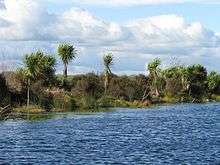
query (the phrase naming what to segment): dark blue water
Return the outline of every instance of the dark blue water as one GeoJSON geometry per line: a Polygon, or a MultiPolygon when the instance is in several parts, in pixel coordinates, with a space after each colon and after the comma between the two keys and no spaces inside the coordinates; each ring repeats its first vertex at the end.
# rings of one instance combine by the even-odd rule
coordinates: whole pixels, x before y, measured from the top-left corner
{"type": "Polygon", "coordinates": [[[8,121],[0,123],[0,164],[8,163],[11,164],[23,164],[27,163],[36,164],[130,164],[196,164],[200,165],[205,164],[220,164],[220,104],[195,105],[191,104],[157,107],[146,110],[118,109],[108,113],[104,112],[91,115],[80,115],[70,114],[58,115],[54,118],[43,121],[8,121]]]}

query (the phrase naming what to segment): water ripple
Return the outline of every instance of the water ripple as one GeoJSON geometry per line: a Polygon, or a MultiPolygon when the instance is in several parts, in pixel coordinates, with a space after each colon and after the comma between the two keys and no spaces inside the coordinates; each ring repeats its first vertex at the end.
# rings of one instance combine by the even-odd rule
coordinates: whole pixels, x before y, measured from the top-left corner
{"type": "Polygon", "coordinates": [[[25,164],[29,163],[34,164],[103,164],[182,164],[220,164],[220,104],[187,104],[157,107],[146,110],[118,109],[109,113],[99,113],[91,115],[80,115],[62,114],[61,117],[57,116],[53,119],[38,122],[18,121],[8,121],[0,123],[0,164],[25,164]]]}

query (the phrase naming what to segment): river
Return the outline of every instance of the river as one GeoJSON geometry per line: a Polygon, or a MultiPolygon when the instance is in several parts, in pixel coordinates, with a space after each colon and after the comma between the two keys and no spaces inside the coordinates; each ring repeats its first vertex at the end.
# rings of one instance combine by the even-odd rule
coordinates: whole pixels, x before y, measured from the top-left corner
{"type": "Polygon", "coordinates": [[[76,165],[95,164],[126,164],[130,165],[149,164],[196,164],[200,165],[205,164],[220,164],[220,103],[212,103],[210,104],[186,104],[159,106],[146,109],[125,109],[117,108],[111,111],[88,113],[61,113],[52,115],[44,120],[10,120],[0,122],[0,164],[72,164],[76,165]]]}

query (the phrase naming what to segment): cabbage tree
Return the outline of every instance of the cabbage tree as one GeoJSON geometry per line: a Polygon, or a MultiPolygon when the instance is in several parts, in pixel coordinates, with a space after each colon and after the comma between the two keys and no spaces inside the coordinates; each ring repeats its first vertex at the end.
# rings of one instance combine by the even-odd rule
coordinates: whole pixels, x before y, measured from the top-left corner
{"type": "Polygon", "coordinates": [[[103,59],[104,69],[104,74],[105,79],[104,81],[105,93],[106,95],[107,91],[109,84],[110,76],[112,75],[111,68],[112,64],[113,66],[113,55],[111,53],[107,53],[109,54],[104,55],[103,59]]]}
{"type": "Polygon", "coordinates": [[[63,75],[63,85],[66,86],[67,79],[68,73],[68,65],[72,60],[76,58],[77,52],[76,48],[72,45],[68,44],[60,44],[58,47],[58,54],[60,58],[61,59],[64,66],[63,75]]]}

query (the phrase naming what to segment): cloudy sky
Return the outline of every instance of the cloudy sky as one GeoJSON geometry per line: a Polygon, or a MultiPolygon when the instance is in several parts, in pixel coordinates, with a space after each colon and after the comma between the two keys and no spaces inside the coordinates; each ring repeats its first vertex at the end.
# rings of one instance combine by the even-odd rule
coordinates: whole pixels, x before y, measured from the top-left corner
{"type": "MultiPolygon", "coordinates": [[[[69,42],[74,44],[77,48],[79,53],[78,57],[70,66],[70,73],[76,73],[93,72],[100,73],[103,67],[101,62],[103,54],[111,51],[114,55],[115,63],[113,67],[114,72],[120,74],[136,74],[145,72],[145,65],[154,58],[158,57],[163,60],[163,66],[165,67],[173,63],[186,65],[190,64],[199,63],[205,65],[210,70],[215,70],[220,71],[220,24],[219,20],[220,16],[220,0],[61,0],[0,0],[0,70],[11,69],[21,65],[24,54],[29,53],[33,51],[42,50],[50,54],[56,55],[56,48],[58,43],[63,42],[69,42]]],[[[59,61],[57,64],[58,72],[62,72],[62,66],[59,61]]]]}

